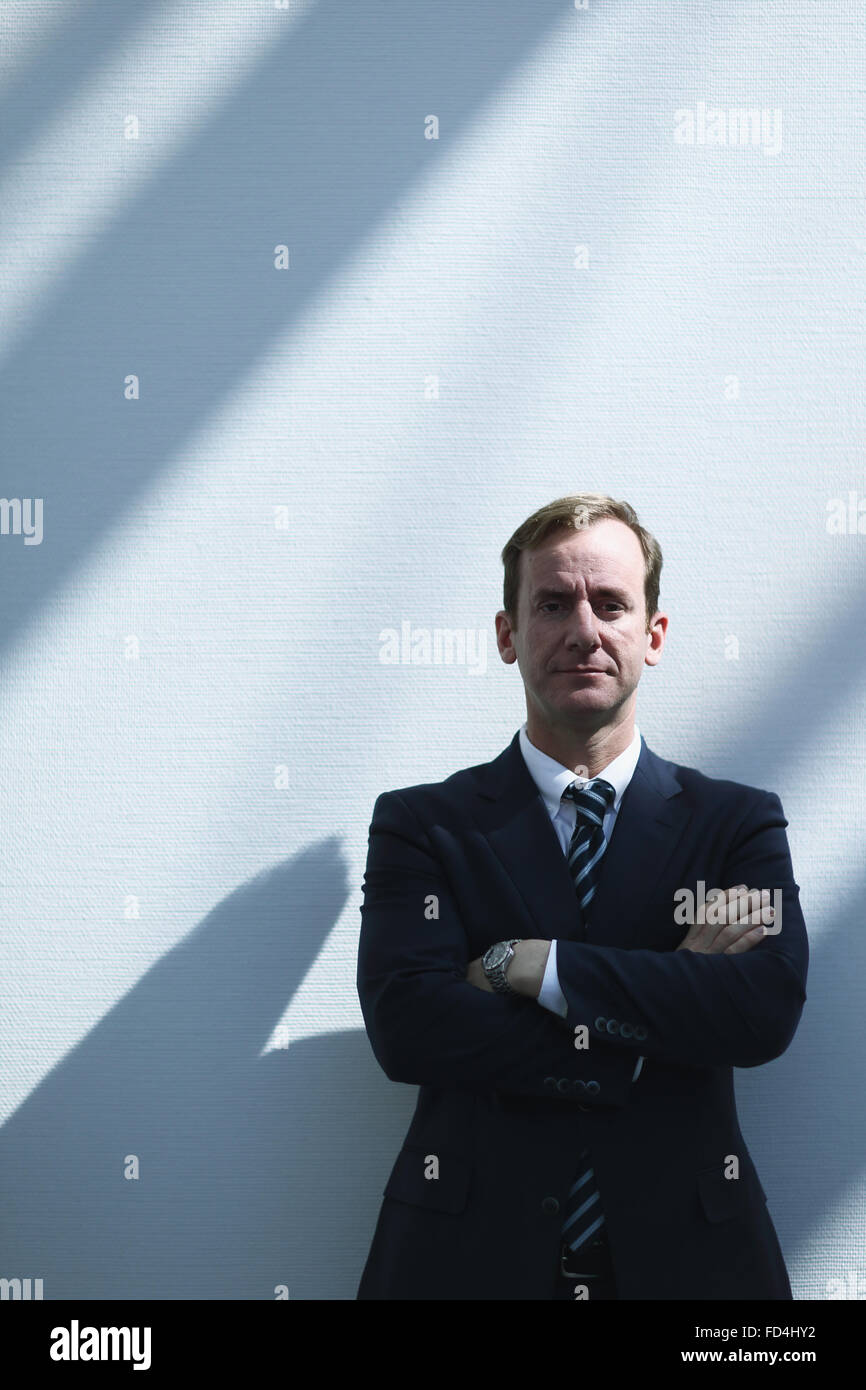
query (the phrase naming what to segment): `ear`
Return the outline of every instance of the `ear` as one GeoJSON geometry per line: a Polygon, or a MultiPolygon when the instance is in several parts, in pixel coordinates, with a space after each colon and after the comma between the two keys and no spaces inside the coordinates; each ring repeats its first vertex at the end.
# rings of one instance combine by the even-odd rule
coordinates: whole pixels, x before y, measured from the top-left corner
{"type": "Polygon", "coordinates": [[[510,617],[505,610],[500,610],[495,616],[495,621],[497,644],[500,656],[505,664],[513,664],[517,659],[517,654],[513,644],[512,635],[515,630],[510,617]]]}
{"type": "Polygon", "coordinates": [[[660,661],[665,641],[668,624],[668,616],[658,611],[652,621],[647,637],[648,643],[645,658],[645,665],[654,666],[660,661]]]}

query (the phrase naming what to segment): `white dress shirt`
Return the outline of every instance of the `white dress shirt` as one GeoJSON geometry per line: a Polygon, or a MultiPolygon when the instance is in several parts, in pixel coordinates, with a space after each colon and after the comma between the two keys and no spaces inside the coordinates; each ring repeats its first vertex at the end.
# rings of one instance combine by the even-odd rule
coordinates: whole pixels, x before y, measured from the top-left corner
{"type": "MultiPolygon", "coordinates": [[[[576,821],[577,808],[573,800],[561,800],[565,788],[574,781],[579,788],[592,779],[575,776],[574,772],[537,748],[528,738],[525,721],[519,731],[520,749],[529,772],[537,786],[564,854],[567,854],[576,821]]],[[[641,735],[636,725],[633,739],[629,746],[597,774],[613,786],[615,793],[614,803],[606,809],[602,828],[608,844],[624,793],[631,780],[640,755],[641,735]]],[[[565,1018],[567,1012],[567,1004],[559,984],[556,960],[557,941],[552,940],[541,988],[536,1002],[565,1018]]],[[[637,1080],[644,1058],[639,1056],[632,1081],[637,1080]]]]}

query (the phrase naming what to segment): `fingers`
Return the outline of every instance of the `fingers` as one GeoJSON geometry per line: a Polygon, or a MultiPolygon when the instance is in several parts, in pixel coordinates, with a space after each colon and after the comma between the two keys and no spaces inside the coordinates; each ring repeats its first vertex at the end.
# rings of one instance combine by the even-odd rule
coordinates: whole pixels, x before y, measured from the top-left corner
{"type": "Polygon", "coordinates": [[[727,915],[728,923],[744,922],[750,917],[754,921],[760,918],[760,913],[769,904],[771,895],[768,890],[747,889],[745,885],[741,885],[736,888],[728,891],[728,902],[727,915]]]}
{"type": "MultiPolygon", "coordinates": [[[[739,929],[738,933],[754,937],[753,929],[758,926],[767,927],[773,924],[775,916],[774,908],[770,906],[771,894],[769,890],[738,890],[733,909],[736,913],[734,920],[735,928],[739,929]]],[[[763,931],[756,939],[760,939],[767,931],[763,931]]],[[[755,944],[754,938],[749,944],[755,944]]],[[[729,924],[731,919],[729,911],[729,924]]]]}
{"type": "Polygon", "coordinates": [[[768,890],[749,889],[745,883],[725,890],[713,890],[698,909],[696,924],[691,928],[681,947],[706,953],[738,953],[749,950],[766,935],[765,924],[773,921],[774,911],[769,907],[770,895],[768,890]]]}
{"type": "Polygon", "coordinates": [[[724,890],[720,889],[711,890],[699,907],[696,920],[710,928],[717,929],[735,922],[750,910],[749,900],[751,895],[745,884],[724,890]]]}
{"type": "Polygon", "coordinates": [[[743,933],[739,938],[726,947],[723,953],[728,954],[744,953],[760,942],[767,933],[767,928],[761,922],[760,924],[743,933]]]}
{"type": "Polygon", "coordinates": [[[769,906],[771,895],[768,890],[749,889],[744,885],[739,885],[735,888],[726,890],[717,901],[713,916],[721,927],[740,926],[749,927],[765,921],[761,914],[772,914],[772,910],[769,906]]]}
{"type": "Polygon", "coordinates": [[[712,952],[732,954],[742,953],[753,948],[766,934],[764,919],[765,912],[772,919],[772,910],[768,906],[770,894],[765,891],[742,889],[729,890],[727,897],[728,923],[720,928],[713,943],[712,952]]]}

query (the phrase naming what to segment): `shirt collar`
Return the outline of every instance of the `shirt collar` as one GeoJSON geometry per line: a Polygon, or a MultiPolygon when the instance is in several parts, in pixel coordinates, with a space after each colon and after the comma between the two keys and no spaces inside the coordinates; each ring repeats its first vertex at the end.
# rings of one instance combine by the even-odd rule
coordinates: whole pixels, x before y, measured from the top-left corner
{"type": "MultiPolygon", "coordinates": [[[[580,787],[590,779],[576,777],[574,772],[537,748],[528,738],[525,721],[519,731],[520,749],[529,772],[536,784],[551,818],[555,816],[561,805],[562,794],[567,786],[574,781],[580,787]]],[[[633,739],[629,746],[596,775],[601,776],[615,788],[615,798],[612,810],[617,812],[624,793],[632,777],[640,755],[641,737],[639,728],[635,726],[633,739]]]]}

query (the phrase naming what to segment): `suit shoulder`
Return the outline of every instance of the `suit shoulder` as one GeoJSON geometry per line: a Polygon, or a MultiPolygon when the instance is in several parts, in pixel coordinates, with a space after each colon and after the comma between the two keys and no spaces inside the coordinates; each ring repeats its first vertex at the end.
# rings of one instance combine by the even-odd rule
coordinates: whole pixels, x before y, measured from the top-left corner
{"type": "Polygon", "coordinates": [[[685,791],[698,799],[706,800],[711,799],[721,803],[735,803],[741,806],[745,800],[754,803],[770,798],[776,798],[777,794],[771,790],[725,778],[711,776],[695,768],[660,758],[674,775],[685,791]]]}

